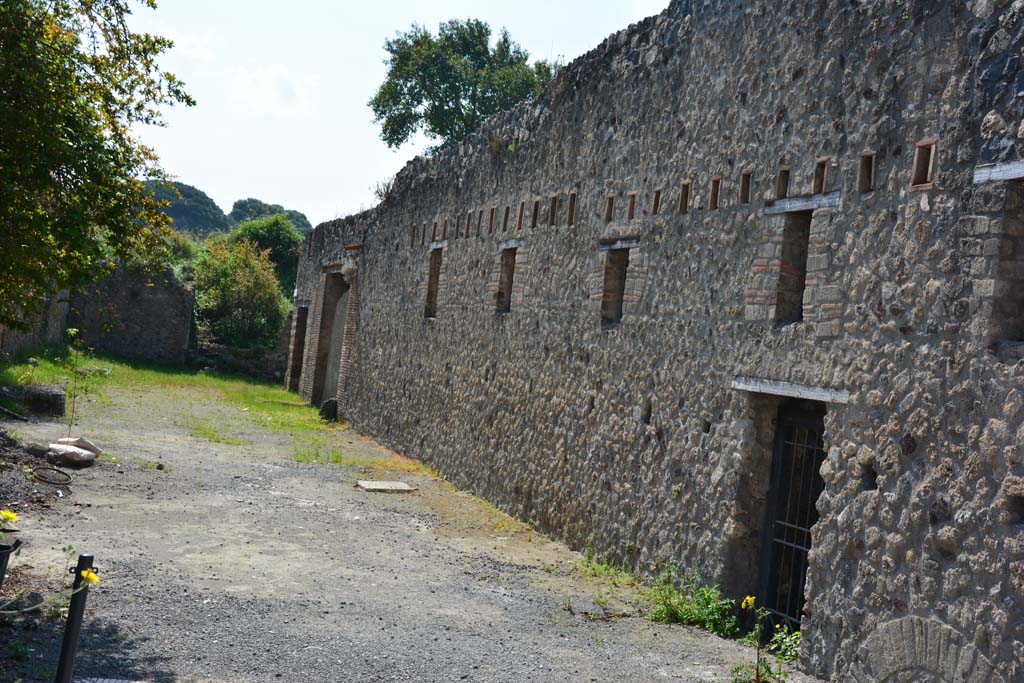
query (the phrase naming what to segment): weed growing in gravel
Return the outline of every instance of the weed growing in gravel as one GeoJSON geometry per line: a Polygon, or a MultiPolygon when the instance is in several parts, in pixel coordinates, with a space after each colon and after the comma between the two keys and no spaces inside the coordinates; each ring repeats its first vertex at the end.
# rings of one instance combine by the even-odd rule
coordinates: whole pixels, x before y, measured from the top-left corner
{"type": "Polygon", "coordinates": [[[186,427],[191,435],[211,442],[232,445],[243,445],[249,442],[240,438],[227,435],[220,431],[213,425],[206,421],[194,420],[190,422],[182,425],[186,427]]]}
{"type": "Polygon", "coordinates": [[[635,578],[628,572],[606,561],[599,560],[594,556],[592,547],[588,545],[584,552],[584,557],[574,565],[573,570],[578,573],[591,577],[607,579],[616,587],[623,585],[632,585],[636,583],[635,578]]]}
{"type": "Polygon", "coordinates": [[[730,683],[785,683],[789,673],[785,664],[796,660],[800,631],[791,632],[788,626],[784,628],[782,624],[776,623],[774,632],[766,645],[762,629],[773,621],[771,613],[763,608],[756,608],[756,597],[747,595],[741,603],[741,609],[752,611],[754,619],[754,628],[743,640],[754,645],[756,649],[755,662],[751,664],[737,665],[732,669],[730,683]],[[774,667],[767,654],[772,653],[774,659],[774,667]]]}
{"type": "Polygon", "coordinates": [[[327,450],[318,445],[311,445],[301,446],[297,442],[294,446],[293,459],[297,462],[309,464],[328,464],[343,467],[352,467],[364,470],[378,472],[390,472],[420,474],[430,476],[436,476],[436,472],[428,466],[418,461],[395,454],[382,457],[343,454],[338,448],[327,450]]]}
{"type": "Polygon", "coordinates": [[[726,638],[735,636],[738,631],[737,619],[734,613],[734,601],[723,596],[718,586],[709,586],[702,583],[699,576],[681,576],[676,567],[672,566],[661,573],[649,591],[650,609],[648,616],[653,621],[663,623],[679,623],[699,626],[715,634],[726,638]]]}

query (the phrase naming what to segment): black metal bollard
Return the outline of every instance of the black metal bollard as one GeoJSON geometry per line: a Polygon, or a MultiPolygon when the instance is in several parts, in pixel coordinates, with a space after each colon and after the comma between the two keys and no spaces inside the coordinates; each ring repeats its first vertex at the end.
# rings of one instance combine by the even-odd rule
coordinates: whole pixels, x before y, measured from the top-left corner
{"type": "Polygon", "coordinates": [[[70,602],[66,626],[64,632],[56,676],[55,683],[72,683],[73,670],[89,585],[82,575],[83,570],[93,568],[94,556],[90,553],[80,555],[74,573],[73,594],[70,602]]]}

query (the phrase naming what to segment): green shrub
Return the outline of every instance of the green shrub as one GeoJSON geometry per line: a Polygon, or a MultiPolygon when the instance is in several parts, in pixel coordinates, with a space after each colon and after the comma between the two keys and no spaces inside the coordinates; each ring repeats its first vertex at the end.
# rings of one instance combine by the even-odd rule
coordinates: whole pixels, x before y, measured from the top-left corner
{"type": "Polygon", "coordinates": [[[675,567],[672,567],[661,573],[649,592],[650,608],[648,616],[651,620],[662,623],[679,623],[698,626],[722,637],[734,637],[739,629],[734,611],[734,601],[723,596],[718,586],[708,586],[701,583],[699,576],[681,577],[675,567]]]}
{"type": "Polygon", "coordinates": [[[302,236],[287,217],[283,213],[243,221],[229,234],[233,241],[247,240],[252,242],[261,250],[269,250],[269,258],[273,265],[283,292],[290,298],[295,286],[302,236]]]}
{"type": "Polygon", "coordinates": [[[197,259],[195,265],[196,308],[199,321],[226,344],[241,348],[267,348],[275,342],[283,323],[287,309],[287,303],[281,295],[280,285],[269,257],[269,250],[260,251],[253,242],[242,240],[212,240],[197,259]]]}
{"type": "Polygon", "coordinates": [[[190,235],[174,230],[172,230],[165,238],[172,264],[184,263],[195,259],[201,247],[190,235]]]}

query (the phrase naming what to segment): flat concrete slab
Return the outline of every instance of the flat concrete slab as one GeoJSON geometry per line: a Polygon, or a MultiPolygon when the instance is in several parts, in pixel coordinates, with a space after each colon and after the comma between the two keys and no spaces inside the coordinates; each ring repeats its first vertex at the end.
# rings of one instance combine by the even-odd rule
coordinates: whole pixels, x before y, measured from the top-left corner
{"type": "Polygon", "coordinates": [[[372,492],[398,493],[416,492],[417,488],[403,482],[397,481],[357,480],[357,487],[365,491],[372,492]]]}

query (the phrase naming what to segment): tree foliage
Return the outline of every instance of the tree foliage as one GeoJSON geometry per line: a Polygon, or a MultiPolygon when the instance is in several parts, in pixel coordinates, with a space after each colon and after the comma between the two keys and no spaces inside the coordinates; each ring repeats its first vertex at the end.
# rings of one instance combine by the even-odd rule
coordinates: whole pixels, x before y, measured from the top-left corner
{"type": "MultiPolygon", "coordinates": [[[[131,32],[126,22],[130,13],[129,0],[3,0],[0,4],[0,242],[4,253],[0,261],[0,324],[19,325],[49,297],[61,289],[78,287],[103,275],[113,258],[160,254],[164,247],[161,233],[168,222],[139,178],[161,178],[154,153],[133,137],[130,127],[135,123],[160,124],[159,105],[192,102],[175,76],[159,70],[156,59],[173,44],[165,38],[131,32]]],[[[155,0],[143,0],[142,5],[155,9],[155,0]]]]}
{"type": "Polygon", "coordinates": [[[382,124],[381,137],[389,147],[398,147],[421,129],[428,137],[448,142],[460,140],[477,129],[486,118],[540,93],[561,66],[557,63],[538,61],[529,65],[527,52],[512,40],[504,28],[492,48],[490,26],[481,20],[469,19],[442,22],[435,37],[428,29],[414,24],[410,30],[386,41],[384,48],[389,53],[387,77],[370,103],[376,122],[382,124]]]}
{"type": "Polygon", "coordinates": [[[164,203],[163,211],[171,220],[171,227],[177,230],[190,233],[195,236],[204,236],[212,232],[226,231],[230,228],[231,222],[223,211],[205,192],[188,184],[177,182],[160,182],[150,181],[145,184],[153,193],[157,201],[164,203]]]}
{"type": "Polygon", "coordinates": [[[267,348],[275,342],[285,319],[287,304],[281,293],[269,250],[261,250],[252,242],[246,239],[232,240],[220,238],[210,241],[194,263],[194,280],[197,293],[196,306],[198,320],[225,344],[240,348],[267,348]]]}
{"type": "Polygon", "coordinates": [[[305,234],[312,231],[313,227],[307,217],[302,213],[296,210],[288,210],[277,204],[268,204],[258,199],[248,198],[235,201],[229,216],[230,220],[234,223],[239,223],[251,219],[283,213],[300,233],[305,234]]]}
{"type": "Polygon", "coordinates": [[[231,233],[231,239],[235,241],[245,240],[254,243],[259,250],[267,250],[283,292],[290,298],[295,286],[302,236],[284,214],[276,214],[244,221],[231,233]]]}

